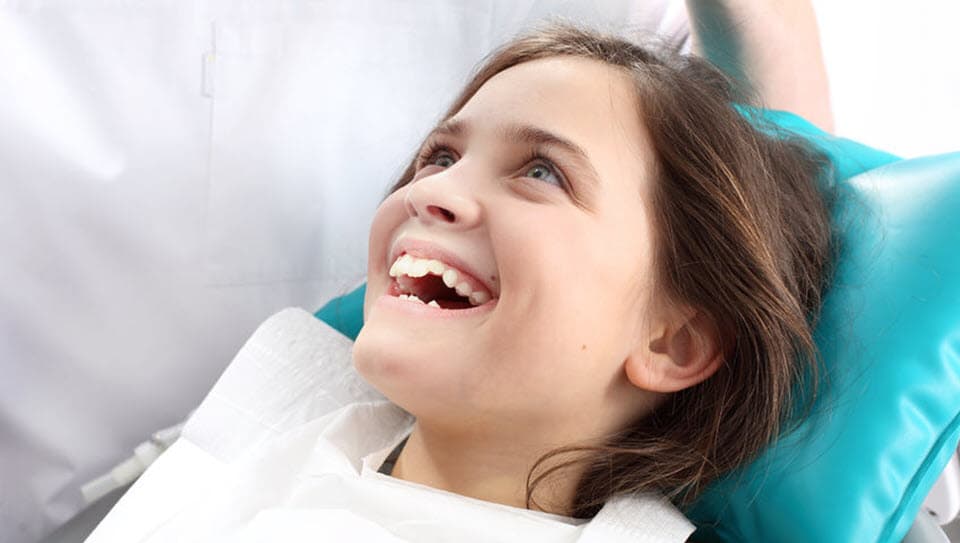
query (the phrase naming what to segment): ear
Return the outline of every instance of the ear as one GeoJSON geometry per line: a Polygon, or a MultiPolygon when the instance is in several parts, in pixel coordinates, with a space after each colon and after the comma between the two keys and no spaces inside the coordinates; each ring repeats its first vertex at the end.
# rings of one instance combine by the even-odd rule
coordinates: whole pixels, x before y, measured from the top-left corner
{"type": "Polygon", "coordinates": [[[690,309],[678,314],[656,326],[649,338],[649,343],[643,340],[625,361],[625,372],[630,382],[639,388],[657,392],[675,392],[695,385],[711,376],[722,364],[722,342],[719,330],[713,321],[700,311],[690,309]]]}

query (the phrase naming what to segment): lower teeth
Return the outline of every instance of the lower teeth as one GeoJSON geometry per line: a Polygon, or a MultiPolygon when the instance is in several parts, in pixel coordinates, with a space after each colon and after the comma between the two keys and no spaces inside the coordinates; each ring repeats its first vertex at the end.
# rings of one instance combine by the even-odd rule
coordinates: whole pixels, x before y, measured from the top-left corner
{"type": "Polygon", "coordinates": [[[431,300],[429,303],[425,302],[415,295],[411,294],[410,295],[402,294],[398,296],[400,299],[415,302],[422,304],[427,305],[438,308],[442,308],[436,300],[431,300]]]}

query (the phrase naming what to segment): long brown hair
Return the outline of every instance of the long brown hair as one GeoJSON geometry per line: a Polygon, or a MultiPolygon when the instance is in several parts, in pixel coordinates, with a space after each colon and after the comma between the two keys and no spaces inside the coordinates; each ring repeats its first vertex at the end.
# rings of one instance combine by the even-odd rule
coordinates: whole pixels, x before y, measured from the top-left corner
{"type": "MultiPolygon", "coordinates": [[[[691,503],[712,480],[750,460],[781,433],[812,400],[812,394],[798,397],[797,390],[814,391],[818,356],[811,331],[818,314],[832,254],[828,209],[816,183],[826,161],[801,142],[747,120],[735,104],[747,102],[737,86],[704,60],[645,47],[619,39],[563,25],[556,25],[512,41],[493,54],[472,78],[444,117],[452,118],[492,76],[521,63],[549,57],[571,56],[595,60],[628,72],[634,80],[640,118],[652,139],[659,174],[653,187],[655,279],[666,300],[697,308],[719,327],[724,345],[724,364],[713,376],[690,388],[672,394],[659,407],[602,445],[572,446],[551,451],[536,462],[527,478],[527,506],[531,507],[535,487],[560,469],[580,465],[583,469],[568,516],[591,518],[611,496],[644,491],[659,491],[681,506],[691,503]],[[547,459],[573,454],[572,458],[545,468],[547,459]]],[[[412,162],[391,191],[410,183],[416,168],[412,162]]]]}

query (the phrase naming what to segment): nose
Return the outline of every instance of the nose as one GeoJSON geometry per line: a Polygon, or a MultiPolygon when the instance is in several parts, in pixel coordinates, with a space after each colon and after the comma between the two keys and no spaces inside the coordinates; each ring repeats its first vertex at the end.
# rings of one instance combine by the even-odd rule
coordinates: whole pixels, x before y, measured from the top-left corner
{"type": "Polygon", "coordinates": [[[417,218],[425,224],[457,229],[468,229],[477,225],[481,218],[481,205],[465,183],[449,177],[450,172],[443,172],[412,182],[405,197],[404,203],[409,216],[417,218]]]}

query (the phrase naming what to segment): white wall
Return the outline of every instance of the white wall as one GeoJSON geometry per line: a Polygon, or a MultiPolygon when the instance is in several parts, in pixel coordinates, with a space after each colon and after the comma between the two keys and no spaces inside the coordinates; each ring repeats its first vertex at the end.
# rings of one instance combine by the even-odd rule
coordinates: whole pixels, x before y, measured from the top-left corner
{"type": "Polygon", "coordinates": [[[959,0],[813,0],[818,18],[831,88],[837,133],[905,157],[960,151],[960,10],[959,0]]]}

